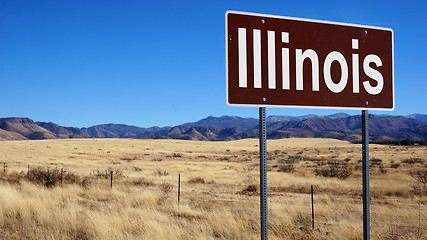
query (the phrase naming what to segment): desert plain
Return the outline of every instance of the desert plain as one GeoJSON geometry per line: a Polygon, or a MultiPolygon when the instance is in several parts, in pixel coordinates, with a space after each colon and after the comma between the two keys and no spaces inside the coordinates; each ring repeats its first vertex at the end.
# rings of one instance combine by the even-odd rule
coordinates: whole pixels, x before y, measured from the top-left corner
{"type": "MultiPolygon", "coordinates": [[[[260,239],[259,177],[259,148],[257,139],[215,142],[175,140],[111,139],[57,139],[47,140],[0,141],[0,239],[260,239]]],[[[361,145],[333,139],[291,138],[267,141],[268,160],[268,209],[269,239],[362,239],[362,208],[361,145]],[[314,224],[313,228],[311,197],[311,186],[313,186],[314,224]]],[[[370,144],[370,199],[371,239],[427,239],[427,193],[422,173],[427,170],[427,146],[402,146],[370,144]]]]}

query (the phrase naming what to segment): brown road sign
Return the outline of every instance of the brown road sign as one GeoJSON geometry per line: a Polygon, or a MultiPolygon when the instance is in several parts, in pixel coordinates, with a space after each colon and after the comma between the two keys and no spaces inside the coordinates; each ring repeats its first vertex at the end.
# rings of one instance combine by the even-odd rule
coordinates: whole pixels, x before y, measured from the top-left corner
{"type": "Polygon", "coordinates": [[[329,108],[379,110],[394,110],[393,33],[392,29],[359,25],[258,14],[229,11],[226,14],[226,86],[227,104],[232,106],[281,107],[314,108],[329,108]]]}

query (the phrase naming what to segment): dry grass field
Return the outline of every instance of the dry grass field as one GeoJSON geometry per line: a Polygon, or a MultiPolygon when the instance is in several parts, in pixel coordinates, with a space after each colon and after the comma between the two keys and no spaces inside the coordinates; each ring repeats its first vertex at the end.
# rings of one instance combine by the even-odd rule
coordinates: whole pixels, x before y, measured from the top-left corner
{"type": "MultiPolygon", "coordinates": [[[[227,142],[211,142],[163,140],[108,139],[63,139],[65,140],[0,141],[0,187],[0,239],[230,239],[260,239],[258,139],[250,139],[227,142]],[[177,202],[178,180],[179,173],[181,177],[181,194],[179,207],[177,202]],[[64,170],[62,187],[60,181],[60,169],[64,170]],[[113,171],[113,187],[109,186],[113,171]]],[[[281,140],[268,140],[268,177],[269,239],[362,239],[362,208],[361,145],[330,139],[285,139],[281,140]],[[315,229],[311,225],[311,212],[310,189],[311,184],[314,188],[315,229]]],[[[371,226],[371,239],[427,239],[427,187],[410,175],[416,171],[422,172],[427,170],[427,146],[391,146],[370,144],[371,226]]]]}

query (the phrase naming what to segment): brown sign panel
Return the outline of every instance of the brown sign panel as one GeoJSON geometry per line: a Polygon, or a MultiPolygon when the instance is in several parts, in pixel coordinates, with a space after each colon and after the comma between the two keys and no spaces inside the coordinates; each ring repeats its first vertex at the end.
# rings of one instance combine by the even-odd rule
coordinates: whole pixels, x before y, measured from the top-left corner
{"type": "Polygon", "coordinates": [[[257,14],[228,11],[226,15],[226,65],[227,103],[231,106],[283,107],[312,108],[332,108],[390,110],[394,110],[393,41],[393,33],[391,29],[358,25],[257,14]]]}

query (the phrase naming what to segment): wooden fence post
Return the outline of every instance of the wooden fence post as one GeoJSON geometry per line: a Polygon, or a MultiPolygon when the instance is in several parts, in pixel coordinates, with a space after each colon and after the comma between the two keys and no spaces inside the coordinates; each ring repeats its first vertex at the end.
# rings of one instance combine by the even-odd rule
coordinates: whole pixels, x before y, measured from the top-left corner
{"type": "Polygon", "coordinates": [[[178,207],[179,209],[180,201],[180,175],[179,173],[178,182],[178,207]]]}
{"type": "Polygon", "coordinates": [[[314,230],[314,208],[313,193],[313,185],[311,185],[311,199],[312,215],[312,227],[314,230]]]}
{"type": "Polygon", "coordinates": [[[111,177],[110,184],[110,188],[112,188],[113,184],[113,171],[111,171],[111,177]]]}

